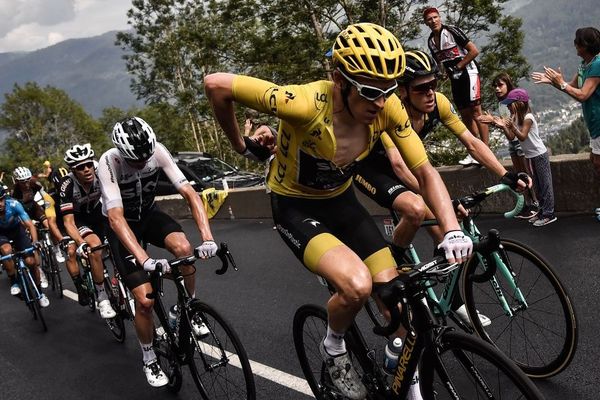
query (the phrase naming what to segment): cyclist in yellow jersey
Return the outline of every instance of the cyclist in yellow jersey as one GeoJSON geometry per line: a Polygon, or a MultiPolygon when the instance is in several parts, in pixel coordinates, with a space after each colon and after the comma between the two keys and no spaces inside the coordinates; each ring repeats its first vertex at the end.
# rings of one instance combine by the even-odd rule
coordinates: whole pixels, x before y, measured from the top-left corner
{"type": "Polygon", "coordinates": [[[437,217],[446,233],[441,245],[450,261],[463,261],[470,255],[472,244],[461,232],[447,191],[439,175],[429,162],[420,139],[412,129],[405,109],[394,92],[397,87],[396,79],[402,75],[405,65],[404,53],[398,40],[387,30],[374,24],[360,23],[348,27],[339,34],[333,47],[334,72],[333,82],[321,81],[300,85],[279,86],[273,83],[249,77],[223,73],[212,74],[205,77],[205,91],[218,121],[237,152],[253,159],[267,159],[269,151],[247,137],[242,138],[234,111],[234,102],[280,118],[275,157],[268,175],[274,222],[284,241],[309,270],[327,279],[337,290],[327,304],[328,316],[327,335],[320,349],[334,383],[344,396],[353,399],[363,399],[366,391],[351,363],[345,348],[344,334],[371,293],[372,282],[385,282],[397,276],[394,259],[381,234],[370,216],[357,200],[351,187],[354,165],[368,155],[382,133],[387,132],[399,150],[408,167],[418,180],[424,198],[437,217]]]}

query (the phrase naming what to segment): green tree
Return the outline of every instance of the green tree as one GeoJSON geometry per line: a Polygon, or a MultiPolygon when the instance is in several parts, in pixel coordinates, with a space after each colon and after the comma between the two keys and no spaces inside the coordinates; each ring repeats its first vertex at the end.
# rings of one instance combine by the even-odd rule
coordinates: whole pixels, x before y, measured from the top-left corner
{"type": "Polygon", "coordinates": [[[49,160],[55,165],[61,163],[66,149],[76,143],[91,143],[95,151],[100,154],[110,146],[107,136],[101,134],[100,125],[62,90],[49,86],[42,88],[35,83],[29,82],[22,86],[15,85],[12,92],[5,95],[5,101],[0,107],[0,127],[9,133],[4,145],[5,150],[0,159],[0,164],[4,170],[10,170],[19,165],[29,166],[34,169],[45,160],[49,160]]]}
{"type": "Polygon", "coordinates": [[[579,117],[569,126],[558,131],[558,133],[550,137],[547,141],[548,146],[554,155],[563,154],[567,154],[585,152],[589,151],[589,131],[586,126],[583,117],[579,117]]]}

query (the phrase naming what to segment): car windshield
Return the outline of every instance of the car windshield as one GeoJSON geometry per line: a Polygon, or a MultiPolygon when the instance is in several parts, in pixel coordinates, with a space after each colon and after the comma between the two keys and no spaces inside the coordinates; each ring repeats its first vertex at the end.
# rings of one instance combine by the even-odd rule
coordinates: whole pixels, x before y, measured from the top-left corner
{"type": "Polygon", "coordinates": [[[233,174],[236,172],[235,168],[224,162],[215,158],[204,160],[189,163],[188,166],[204,181],[209,181],[233,174]]]}

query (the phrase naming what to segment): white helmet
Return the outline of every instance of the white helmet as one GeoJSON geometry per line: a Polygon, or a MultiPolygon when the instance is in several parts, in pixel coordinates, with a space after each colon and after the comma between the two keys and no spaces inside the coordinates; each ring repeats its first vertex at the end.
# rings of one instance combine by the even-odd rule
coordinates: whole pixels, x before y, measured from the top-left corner
{"type": "Polygon", "coordinates": [[[32,178],[32,174],[30,170],[26,167],[17,167],[13,172],[13,178],[17,181],[25,181],[31,178],[32,178]]]}
{"type": "Polygon", "coordinates": [[[155,150],[156,142],[156,137],[151,127],[142,119],[138,117],[131,117],[116,123],[113,129],[112,138],[113,143],[125,159],[136,161],[146,161],[152,156],[155,150]]]}
{"type": "Polygon", "coordinates": [[[90,143],[85,143],[87,144],[81,145],[77,144],[68,149],[65,153],[64,160],[67,165],[72,168],[79,164],[93,159],[95,155],[94,151],[91,147],[90,143]]]}

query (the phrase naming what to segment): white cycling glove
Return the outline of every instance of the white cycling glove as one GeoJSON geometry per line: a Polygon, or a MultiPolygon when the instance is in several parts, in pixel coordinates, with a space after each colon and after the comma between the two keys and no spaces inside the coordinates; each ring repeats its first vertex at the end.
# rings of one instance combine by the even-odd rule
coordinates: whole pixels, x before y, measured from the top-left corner
{"type": "Polygon", "coordinates": [[[85,257],[87,258],[88,251],[89,249],[89,245],[85,242],[78,246],[76,250],[76,254],[80,257],[85,257]]]}
{"type": "Polygon", "coordinates": [[[150,272],[154,272],[157,268],[159,263],[162,267],[162,272],[165,273],[169,273],[171,270],[168,260],[164,259],[158,259],[148,258],[145,262],[144,260],[143,267],[144,271],[150,272]]]}
{"type": "Polygon", "coordinates": [[[206,241],[205,241],[199,246],[195,249],[195,253],[198,257],[203,258],[210,258],[215,256],[217,252],[218,248],[217,244],[212,240],[208,240],[206,241]]]}
{"type": "Polygon", "coordinates": [[[469,237],[465,236],[463,232],[458,230],[454,230],[446,233],[442,242],[438,245],[438,249],[443,249],[445,253],[445,256],[448,261],[454,260],[456,262],[465,262],[471,254],[473,245],[471,240],[469,237]]]}

